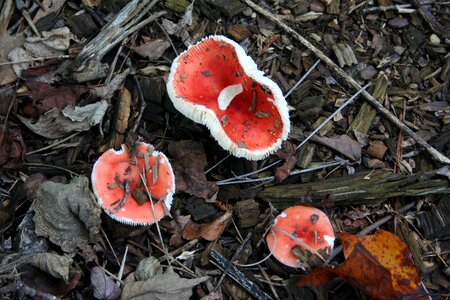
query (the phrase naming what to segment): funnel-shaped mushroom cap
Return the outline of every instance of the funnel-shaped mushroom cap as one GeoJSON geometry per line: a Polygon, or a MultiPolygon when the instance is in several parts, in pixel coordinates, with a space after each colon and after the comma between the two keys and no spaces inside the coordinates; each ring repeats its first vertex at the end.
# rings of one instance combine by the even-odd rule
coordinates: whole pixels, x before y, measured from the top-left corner
{"type": "Polygon", "coordinates": [[[120,222],[135,225],[146,225],[151,224],[161,219],[170,209],[172,202],[172,197],[175,191],[175,183],[173,171],[168,159],[163,153],[154,150],[151,145],[144,143],[137,143],[135,148],[131,154],[126,145],[122,145],[122,149],[118,151],[111,149],[102,154],[94,165],[91,177],[93,190],[98,202],[105,211],[113,218],[120,222]],[[141,178],[140,172],[145,175],[146,183],[152,198],[154,211],[144,185],[141,178]],[[128,194],[125,193],[129,184],[128,194]]]}
{"type": "Polygon", "coordinates": [[[334,230],[328,217],[320,210],[314,207],[300,206],[294,206],[288,208],[275,218],[275,222],[271,230],[266,237],[266,241],[269,249],[276,259],[286,265],[291,267],[298,268],[302,266],[296,255],[292,252],[292,248],[296,246],[303,248],[304,250],[311,251],[307,249],[301,244],[305,244],[315,251],[324,250],[323,252],[330,252],[334,245],[335,235],[334,230]],[[298,243],[295,239],[299,240],[303,243],[298,243]]]}
{"type": "Polygon", "coordinates": [[[262,159],[280,148],[281,142],[287,138],[290,129],[289,116],[287,104],[278,85],[258,70],[254,61],[248,56],[239,44],[223,36],[211,36],[204,39],[181,54],[174,60],[167,84],[168,93],[175,107],[186,116],[196,122],[206,125],[210,130],[212,135],[224,149],[229,150],[233,155],[253,160],[262,159]]]}

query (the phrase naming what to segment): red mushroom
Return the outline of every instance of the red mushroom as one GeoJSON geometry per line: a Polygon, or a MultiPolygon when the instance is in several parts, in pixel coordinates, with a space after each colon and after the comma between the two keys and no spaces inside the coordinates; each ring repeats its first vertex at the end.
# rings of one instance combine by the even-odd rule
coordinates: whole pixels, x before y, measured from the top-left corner
{"type": "Polygon", "coordinates": [[[224,149],[229,150],[233,155],[253,160],[262,159],[280,148],[282,141],[286,139],[290,130],[288,107],[282,92],[276,83],[264,75],[253,61],[239,44],[223,36],[216,35],[205,38],[178,56],[173,62],[167,84],[168,93],[175,107],[186,116],[196,122],[206,125],[209,129],[212,135],[224,149]]]}
{"type": "Polygon", "coordinates": [[[298,268],[302,266],[302,262],[298,258],[292,251],[295,246],[299,247],[306,251],[321,255],[330,253],[334,245],[335,236],[333,228],[329,219],[324,212],[316,208],[304,206],[294,206],[288,208],[275,218],[275,221],[270,231],[266,237],[266,241],[269,249],[278,261],[290,267],[298,268]]]}
{"type": "Polygon", "coordinates": [[[135,149],[130,152],[127,146],[123,145],[121,150],[117,151],[110,149],[101,155],[94,165],[91,177],[93,191],[101,207],[113,218],[120,222],[135,225],[147,225],[156,222],[166,215],[170,209],[175,188],[175,182],[172,168],[166,156],[162,153],[154,150],[153,146],[145,143],[137,143],[135,149]],[[141,179],[145,178],[145,184],[141,179]]]}

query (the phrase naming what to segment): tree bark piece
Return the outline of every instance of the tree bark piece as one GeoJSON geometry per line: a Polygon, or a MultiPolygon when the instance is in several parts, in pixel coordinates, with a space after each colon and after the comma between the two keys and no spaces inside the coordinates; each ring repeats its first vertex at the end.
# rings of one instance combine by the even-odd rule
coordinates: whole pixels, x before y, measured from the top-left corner
{"type": "Polygon", "coordinates": [[[372,173],[365,172],[309,183],[271,186],[258,193],[257,198],[267,202],[271,202],[277,209],[283,209],[300,203],[301,199],[307,196],[314,202],[319,202],[325,199],[333,199],[335,205],[358,205],[362,204],[371,205],[376,205],[382,203],[388,198],[399,196],[422,196],[434,194],[444,194],[450,192],[450,187],[447,180],[438,178],[434,178],[435,172],[423,173],[419,173],[411,175],[407,175],[399,173],[393,173],[379,170],[372,173]]]}

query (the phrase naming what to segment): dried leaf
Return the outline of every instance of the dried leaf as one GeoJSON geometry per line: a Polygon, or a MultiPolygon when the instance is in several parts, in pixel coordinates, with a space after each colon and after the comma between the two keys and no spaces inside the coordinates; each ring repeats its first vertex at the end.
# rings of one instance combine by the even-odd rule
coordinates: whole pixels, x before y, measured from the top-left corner
{"type": "Polygon", "coordinates": [[[168,147],[168,152],[174,158],[172,166],[177,182],[177,190],[205,199],[209,199],[218,192],[218,187],[216,183],[207,181],[204,171],[204,169],[207,165],[207,161],[204,148],[202,143],[196,141],[184,140],[185,141],[171,142],[168,147]]]}
{"type": "Polygon", "coordinates": [[[132,47],[132,50],[136,52],[138,54],[143,57],[145,57],[150,61],[154,61],[160,58],[164,53],[166,49],[170,47],[170,43],[168,41],[161,39],[156,39],[148,41],[140,46],[132,47]]]}
{"type": "Polygon", "coordinates": [[[56,278],[63,279],[68,284],[69,278],[70,265],[72,264],[73,259],[66,255],[60,255],[53,253],[41,253],[33,255],[30,264],[51,275],[56,278]]]}
{"type": "Polygon", "coordinates": [[[27,81],[26,84],[30,90],[27,94],[32,100],[34,109],[36,113],[34,116],[40,115],[54,108],[62,109],[69,105],[74,105],[78,102],[78,98],[83,94],[89,91],[89,88],[82,86],[67,86],[53,87],[49,84],[40,82],[32,81],[27,81]]]}
{"type": "Polygon", "coordinates": [[[102,268],[96,266],[91,269],[91,274],[90,278],[93,291],[93,295],[96,299],[113,300],[118,299],[120,296],[121,290],[109,276],[104,272],[102,268]]]}
{"type": "Polygon", "coordinates": [[[316,135],[312,137],[312,140],[321,144],[325,146],[329,147],[345,156],[350,159],[354,161],[359,161],[361,158],[361,145],[350,137],[344,134],[335,138],[320,137],[316,135]]]}
{"type": "Polygon", "coordinates": [[[61,112],[59,109],[55,108],[42,115],[35,124],[33,120],[18,116],[19,120],[33,132],[47,138],[54,139],[64,137],[75,131],[87,131],[93,126],[100,123],[108,107],[107,101],[103,100],[98,102],[81,107],[77,106],[67,106],[61,112]]]}
{"type": "Polygon", "coordinates": [[[225,212],[222,216],[210,223],[204,224],[200,224],[196,223],[191,220],[186,224],[183,230],[182,235],[184,239],[191,240],[201,237],[209,241],[213,241],[220,237],[222,233],[229,221],[232,214],[229,212],[225,212]]]}
{"type": "Polygon", "coordinates": [[[5,169],[16,169],[22,167],[26,147],[21,134],[20,128],[16,127],[9,127],[10,123],[8,122],[7,126],[0,125],[0,168],[5,169]]]}
{"type": "Polygon", "coordinates": [[[48,237],[51,241],[59,246],[66,252],[74,251],[77,245],[91,241],[97,235],[100,228],[101,222],[100,216],[101,212],[100,208],[94,203],[94,199],[89,187],[89,181],[87,177],[80,176],[75,178],[68,184],[56,183],[48,181],[42,184],[37,193],[36,199],[32,206],[35,212],[34,221],[36,225],[35,232],[39,235],[48,237]]]}
{"type": "Polygon", "coordinates": [[[39,9],[33,19],[34,24],[35,23],[39,21],[39,20],[49,15],[57,15],[65,4],[66,0],[43,0],[42,3],[43,7],[45,7],[45,10],[39,9]]]}
{"type": "Polygon", "coordinates": [[[76,39],[74,35],[70,31],[69,27],[62,27],[47,31],[41,31],[41,37],[37,36],[32,36],[27,38],[24,44],[25,50],[35,57],[45,57],[59,55],[63,54],[68,49],[70,45],[70,41],[76,39]]]}
{"type": "Polygon", "coordinates": [[[371,297],[375,299],[426,299],[426,293],[420,285],[420,277],[412,260],[410,252],[406,244],[395,235],[383,230],[378,230],[375,234],[362,237],[344,233],[338,234],[342,242],[344,254],[346,261],[335,268],[328,267],[315,269],[296,283],[301,286],[315,286],[323,284],[337,276],[342,278],[351,284],[365,292],[371,297]]]}
{"type": "Polygon", "coordinates": [[[16,76],[10,64],[2,65],[4,63],[9,63],[8,54],[15,48],[23,45],[25,39],[22,33],[12,36],[8,34],[7,28],[10,17],[14,10],[15,6],[13,1],[7,1],[2,5],[2,9],[0,13],[0,20],[2,24],[0,24],[0,86],[8,84],[13,82],[16,80],[16,76]]]}
{"type": "MultiPolygon", "coordinates": [[[[32,36],[27,38],[23,44],[23,47],[16,47],[8,53],[8,58],[13,62],[12,67],[17,76],[22,77],[22,73],[30,68],[42,66],[48,62],[35,59],[39,58],[43,58],[56,57],[65,54],[70,45],[71,40],[75,39],[75,37],[70,31],[69,27],[62,27],[48,31],[42,31],[40,36],[32,36]]],[[[62,72],[61,68],[59,71],[62,72]]]]}
{"type": "Polygon", "coordinates": [[[192,288],[208,279],[208,277],[202,277],[191,279],[182,278],[170,268],[165,273],[156,275],[156,276],[144,281],[138,281],[125,284],[121,296],[121,300],[182,300],[189,299],[192,294],[192,288]]]}

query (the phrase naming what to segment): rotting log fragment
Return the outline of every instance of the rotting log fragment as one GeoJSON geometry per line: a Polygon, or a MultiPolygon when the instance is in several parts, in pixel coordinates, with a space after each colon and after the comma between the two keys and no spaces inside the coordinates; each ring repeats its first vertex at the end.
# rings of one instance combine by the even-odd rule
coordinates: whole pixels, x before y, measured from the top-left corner
{"type": "Polygon", "coordinates": [[[374,205],[379,204],[392,197],[399,196],[422,196],[434,194],[444,194],[450,192],[450,187],[447,180],[439,178],[435,178],[435,172],[419,173],[411,175],[407,175],[399,173],[392,173],[379,170],[372,173],[368,172],[363,172],[336,178],[332,178],[320,181],[301,184],[279,185],[268,187],[258,193],[257,198],[267,202],[271,202],[277,209],[283,209],[293,205],[298,204],[303,197],[307,196],[314,202],[318,202],[330,197],[334,200],[334,205],[361,205],[359,204],[374,205]]]}
{"type": "MultiPolygon", "coordinates": [[[[357,115],[354,120],[349,127],[348,132],[356,131],[363,134],[367,134],[378,111],[371,105],[367,102],[364,102],[361,107],[357,115]]],[[[380,75],[375,81],[373,86],[374,86],[372,93],[373,97],[383,105],[386,94],[387,89],[389,85],[389,79],[384,75],[380,75]]]]}

